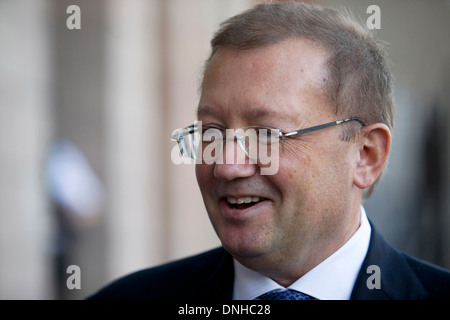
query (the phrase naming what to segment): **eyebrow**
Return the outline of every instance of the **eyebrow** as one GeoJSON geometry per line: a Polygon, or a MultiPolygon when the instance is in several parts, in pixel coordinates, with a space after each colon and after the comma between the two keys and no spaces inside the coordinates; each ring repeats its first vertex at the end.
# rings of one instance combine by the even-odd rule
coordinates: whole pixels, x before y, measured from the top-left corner
{"type": "Polygon", "coordinates": [[[207,105],[202,105],[198,107],[197,110],[196,115],[198,120],[201,116],[216,116],[217,114],[217,113],[211,106],[207,105]]]}
{"type": "MultiPolygon", "coordinates": [[[[263,107],[256,106],[243,110],[243,119],[250,119],[255,121],[262,120],[271,119],[275,119],[280,120],[284,122],[287,121],[291,121],[291,122],[297,118],[296,115],[286,113],[267,109],[263,107]]],[[[215,111],[217,110],[209,105],[200,105],[197,110],[197,119],[203,116],[221,117],[220,111],[215,111]]]]}

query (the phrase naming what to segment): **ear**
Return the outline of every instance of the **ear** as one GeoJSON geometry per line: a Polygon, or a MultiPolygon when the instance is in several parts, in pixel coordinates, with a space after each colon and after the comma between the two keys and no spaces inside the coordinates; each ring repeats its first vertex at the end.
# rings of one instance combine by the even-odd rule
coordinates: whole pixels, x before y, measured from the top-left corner
{"type": "Polygon", "coordinates": [[[387,160],[389,154],[391,143],[391,133],[389,129],[385,124],[379,123],[375,123],[362,128],[362,132],[360,134],[360,143],[359,156],[360,156],[354,175],[354,183],[358,188],[363,189],[368,188],[374,184],[387,160]]]}

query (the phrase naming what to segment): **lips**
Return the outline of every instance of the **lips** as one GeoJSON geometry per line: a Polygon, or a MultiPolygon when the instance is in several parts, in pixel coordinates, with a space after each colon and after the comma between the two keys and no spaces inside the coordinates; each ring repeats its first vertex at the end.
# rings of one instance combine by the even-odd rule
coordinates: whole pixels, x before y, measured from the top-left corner
{"type": "Polygon", "coordinates": [[[227,197],[227,201],[230,207],[238,210],[242,210],[250,207],[263,200],[264,199],[256,196],[244,196],[246,197],[241,197],[237,198],[233,197],[227,197]]]}
{"type": "Polygon", "coordinates": [[[238,218],[240,219],[252,216],[252,215],[256,214],[269,203],[268,199],[264,197],[252,195],[248,195],[244,196],[226,196],[221,199],[221,204],[222,212],[226,217],[235,219],[238,218]]]}

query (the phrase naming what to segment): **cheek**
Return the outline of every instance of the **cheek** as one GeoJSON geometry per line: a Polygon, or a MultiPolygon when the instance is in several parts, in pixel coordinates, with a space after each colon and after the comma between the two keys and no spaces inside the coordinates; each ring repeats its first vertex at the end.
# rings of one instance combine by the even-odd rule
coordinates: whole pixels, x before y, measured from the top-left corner
{"type": "Polygon", "coordinates": [[[197,182],[203,194],[203,190],[207,190],[209,182],[213,176],[213,170],[214,170],[212,165],[200,164],[196,164],[195,169],[195,171],[197,182]]]}
{"type": "Polygon", "coordinates": [[[273,176],[272,181],[280,191],[283,205],[297,206],[297,202],[303,201],[305,194],[308,190],[307,186],[308,186],[309,179],[301,158],[290,158],[284,157],[280,162],[279,170],[277,175],[273,176]]]}
{"type": "Polygon", "coordinates": [[[319,164],[317,154],[319,153],[313,148],[314,144],[313,141],[299,140],[293,140],[285,144],[283,153],[280,160],[280,176],[282,176],[281,180],[282,184],[287,186],[289,181],[289,186],[296,188],[296,184],[301,188],[303,184],[308,184],[318,170],[319,164]]]}
{"type": "Polygon", "coordinates": [[[280,162],[279,174],[277,178],[277,184],[281,190],[285,201],[292,202],[292,205],[299,206],[307,210],[312,210],[322,205],[324,200],[332,194],[336,194],[336,189],[341,188],[343,181],[341,181],[345,175],[346,170],[343,166],[342,161],[339,157],[332,157],[327,150],[322,150],[314,152],[312,148],[305,146],[300,150],[299,148],[288,150],[280,162]]]}
{"type": "Polygon", "coordinates": [[[313,157],[315,153],[313,146],[315,145],[315,141],[312,139],[297,139],[295,140],[289,140],[284,143],[284,146],[282,156],[286,161],[290,163],[289,165],[299,166],[301,163],[309,161],[313,157]]]}

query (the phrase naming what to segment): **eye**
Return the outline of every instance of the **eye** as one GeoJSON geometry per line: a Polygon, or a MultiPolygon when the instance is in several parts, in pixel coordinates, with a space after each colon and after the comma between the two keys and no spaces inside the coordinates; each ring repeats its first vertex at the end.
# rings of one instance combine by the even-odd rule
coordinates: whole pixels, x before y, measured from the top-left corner
{"type": "Polygon", "coordinates": [[[202,141],[206,142],[220,140],[225,136],[225,128],[216,126],[214,125],[206,125],[201,128],[202,140],[202,141]]]}
{"type": "Polygon", "coordinates": [[[208,124],[201,127],[201,133],[203,134],[208,131],[218,131],[225,132],[226,129],[224,127],[217,125],[212,124],[208,124]]]}
{"type": "Polygon", "coordinates": [[[280,136],[280,132],[278,129],[268,128],[259,128],[258,131],[258,138],[260,143],[273,143],[278,141],[280,136]]]}

